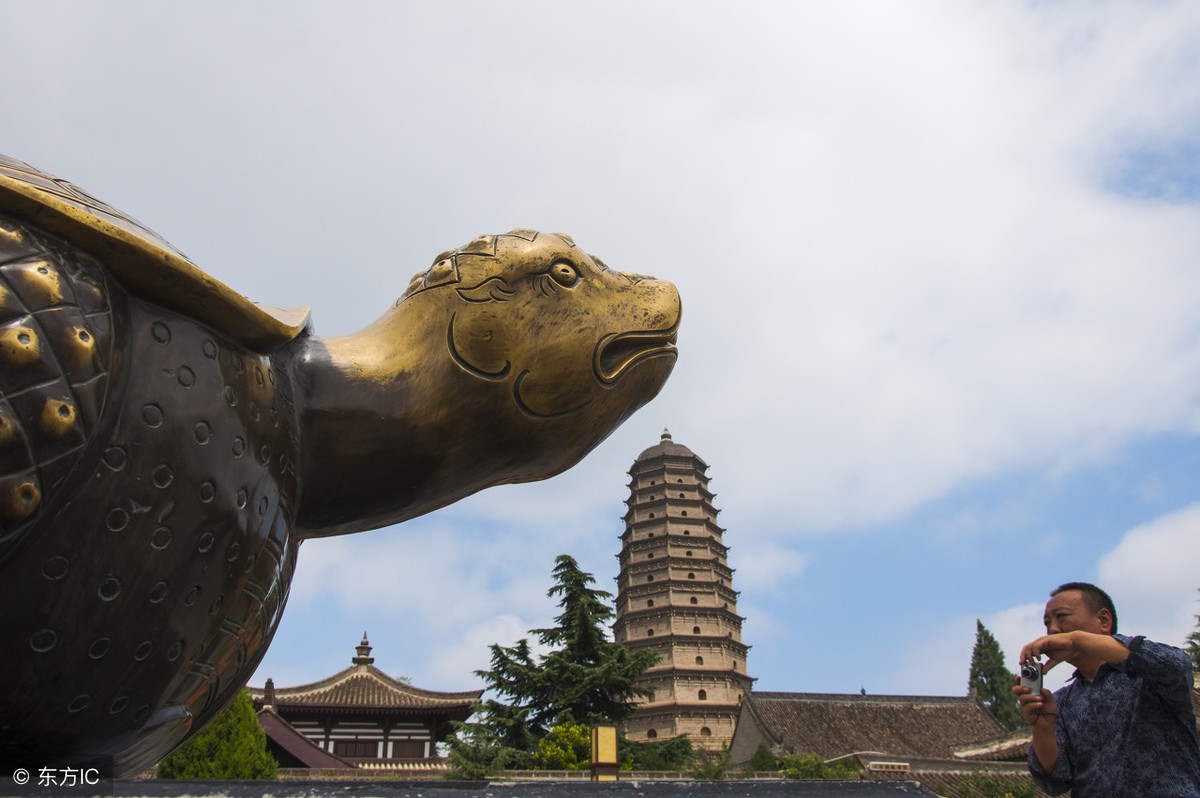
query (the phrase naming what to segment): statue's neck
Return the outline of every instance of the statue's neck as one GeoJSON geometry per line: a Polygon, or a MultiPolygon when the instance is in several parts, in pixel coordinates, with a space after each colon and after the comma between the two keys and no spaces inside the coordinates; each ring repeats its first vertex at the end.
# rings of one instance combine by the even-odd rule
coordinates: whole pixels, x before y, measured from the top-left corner
{"type": "Polygon", "coordinates": [[[447,486],[472,467],[458,459],[466,450],[462,420],[442,398],[460,377],[445,360],[417,362],[411,347],[379,346],[389,333],[383,320],[355,335],[331,339],[308,338],[301,342],[292,377],[295,413],[297,482],[296,532],[300,537],[333,535],[386,526],[425,513],[482,487],[467,480],[462,490],[447,492],[447,486]]]}

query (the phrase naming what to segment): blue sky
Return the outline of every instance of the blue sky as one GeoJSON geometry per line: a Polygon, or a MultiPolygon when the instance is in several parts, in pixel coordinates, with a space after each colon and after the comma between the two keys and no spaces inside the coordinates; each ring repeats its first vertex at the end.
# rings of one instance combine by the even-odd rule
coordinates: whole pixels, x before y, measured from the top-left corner
{"type": "Polygon", "coordinates": [[[493,641],[508,644],[554,617],[549,575],[555,555],[568,552],[611,588],[629,464],[664,428],[710,463],[759,689],[964,695],[977,617],[996,633],[1010,660],[1038,630],[1046,591],[1064,580],[1099,580],[1116,597],[1124,629],[1180,644],[1200,610],[1200,146],[1200,8],[1187,2],[634,3],[310,3],[0,2],[0,65],[9,76],[0,150],[67,178],[153,227],[210,273],[251,298],[280,306],[312,304],[316,334],[346,334],[381,314],[439,251],[518,226],[565,231],[612,266],[674,280],[685,302],[679,364],[664,391],[573,470],[545,483],[497,488],[396,528],[304,544],[284,623],[252,684],[309,682],[345,667],[364,629],[382,669],[431,689],[470,689],[493,641]]]}

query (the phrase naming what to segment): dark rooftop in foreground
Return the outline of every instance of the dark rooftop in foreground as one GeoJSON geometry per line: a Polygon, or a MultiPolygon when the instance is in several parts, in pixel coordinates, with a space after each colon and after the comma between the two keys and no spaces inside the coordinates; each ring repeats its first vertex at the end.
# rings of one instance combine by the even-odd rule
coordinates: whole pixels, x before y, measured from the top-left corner
{"type": "MultiPolygon", "coordinates": [[[[315,781],[299,782],[125,780],[116,782],[112,795],[123,797],[169,798],[223,796],[234,798],[256,798],[265,792],[277,798],[320,798],[324,796],[342,796],[392,798],[553,798],[579,796],[604,796],[608,798],[721,798],[740,796],[759,798],[931,798],[935,795],[913,782],[881,781],[619,781],[615,783],[595,783],[588,781],[463,782],[344,781],[326,782],[315,781]]],[[[0,790],[10,787],[11,781],[0,781],[0,790]]]]}

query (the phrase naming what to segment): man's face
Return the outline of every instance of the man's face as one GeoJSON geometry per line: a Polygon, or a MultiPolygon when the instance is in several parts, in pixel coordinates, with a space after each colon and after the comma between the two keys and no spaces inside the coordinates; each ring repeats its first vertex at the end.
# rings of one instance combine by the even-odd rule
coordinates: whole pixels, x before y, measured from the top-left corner
{"type": "Polygon", "coordinates": [[[1066,590],[1052,596],[1045,609],[1044,616],[1044,623],[1048,634],[1057,634],[1076,630],[1100,634],[1110,634],[1111,622],[1107,611],[1103,609],[1094,615],[1085,604],[1082,591],[1076,590],[1066,590]]]}

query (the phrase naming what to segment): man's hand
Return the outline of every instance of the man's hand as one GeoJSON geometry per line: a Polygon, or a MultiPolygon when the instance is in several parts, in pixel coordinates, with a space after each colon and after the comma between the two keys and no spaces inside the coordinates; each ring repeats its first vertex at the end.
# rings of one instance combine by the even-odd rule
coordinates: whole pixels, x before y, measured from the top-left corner
{"type": "Polygon", "coordinates": [[[1094,679],[1096,671],[1101,663],[1116,663],[1128,657],[1130,652],[1120,641],[1109,635],[1077,630],[1040,637],[1023,647],[1020,661],[1035,660],[1044,655],[1049,657],[1043,667],[1044,674],[1061,662],[1070,662],[1083,671],[1088,681],[1094,679]]]}
{"type": "Polygon", "coordinates": [[[1032,730],[1032,743],[1034,751],[1044,772],[1048,774],[1054,770],[1059,754],[1055,732],[1057,716],[1057,706],[1052,692],[1047,688],[1043,687],[1039,694],[1035,694],[1027,687],[1019,685],[1019,676],[1012,692],[1017,696],[1022,714],[1032,730]]]}
{"type": "Polygon", "coordinates": [[[1021,651],[1020,662],[1037,661],[1044,655],[1048,657],[1042,668],[1044,674],[1061,662],[1070,660],[1077,651],[1077,646],[1075,636],[1078,632],[1068,632],[1043,636],[1025,645],[1021,651]]]}
{"type": "Polygon", "coordinates": [[[1047,688],[1043,687],[1040,693],[1034,693],[1027,687],[1019,685],[1019,676],[1016,685],[1012,688],[1013,693],[1017,696],[1021,711],[1027,723],[1036,730],[1040,724],[1052,730],[1054,726],[1054,718],[1057,714],[1057,709],[1053,693],[1047,688]]]}

